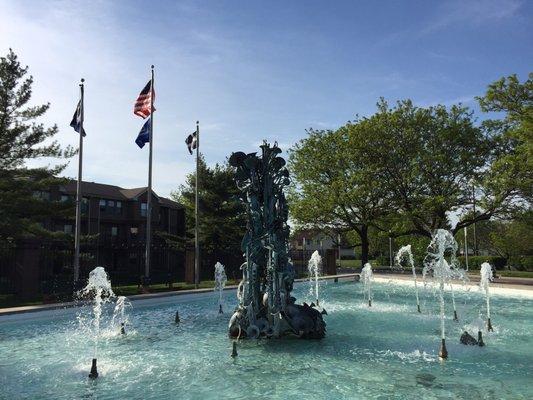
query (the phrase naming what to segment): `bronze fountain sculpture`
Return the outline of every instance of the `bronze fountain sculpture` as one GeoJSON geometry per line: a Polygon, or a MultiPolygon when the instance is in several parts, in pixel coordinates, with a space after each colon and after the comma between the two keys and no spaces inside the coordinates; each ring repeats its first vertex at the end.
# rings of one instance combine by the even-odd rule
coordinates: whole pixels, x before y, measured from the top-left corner
{"type": "Polygon", "coordinates": [[[243,277],[237,292],[239,303],[229,323],[229,337],[234,338],[249,338],[272,337],[277,338],[287,335],[293,335],[308,339],[320,339],[325,336],[326,326],[323,317],[325,310],[319,311],[314,303],[298,305],[292,294],[294,279],[294,269],[288,254],[289,225],[287,225],[288,209],[283,189],[290,183],[289,174],[283,158],[278,156],[281,152],[276,142],[272,147],[265,141],[261,147],[261,157],[254,153],[246,154],[242,152],[233,153],[228,162],[236,169],[235,176],[236,183],[241,192],[240,199],[247,205],[247,230],[242,241],[241,247],[247,260],[241,266],[243,277]]]}

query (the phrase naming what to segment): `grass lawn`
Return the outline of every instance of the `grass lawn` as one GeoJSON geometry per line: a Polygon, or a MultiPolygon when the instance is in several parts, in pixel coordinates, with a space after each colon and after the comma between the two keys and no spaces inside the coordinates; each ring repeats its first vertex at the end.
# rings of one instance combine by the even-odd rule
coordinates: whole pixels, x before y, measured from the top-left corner
{"type": "Polygon", "coordinates": [[[529,278],[533,278],[533,271],[520,271],[502,270],[498,270],[497,273],[499,276],[506,277],[510,277],[529,278]]]}

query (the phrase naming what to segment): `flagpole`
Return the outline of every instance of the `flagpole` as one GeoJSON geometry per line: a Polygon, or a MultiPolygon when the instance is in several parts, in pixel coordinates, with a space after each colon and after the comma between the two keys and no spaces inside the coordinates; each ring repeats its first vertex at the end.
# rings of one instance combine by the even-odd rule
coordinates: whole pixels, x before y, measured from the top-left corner
{"type": "Polygon", "coordinates": [[[78,175],[76,197],[76,210],[75,233],[75,245],[74,268],[74,283],[76,284],[79,279],[79,273],[80,265],[79,261],[80,253],[80,244],[81,222],[81,210],[82,194],[81,190],[82,174],[83,148],[83,136],[84,128],[83,130],[84,116],[84,80],[82,77],[80,85],[80,115],[79,138],[78,167],[78,175]]]}
{"type": "Polygon", "coordinates": [[[152,233],[151,231],[152,209],[152,161],[153,139],[153,129],[154,109],[153,105],[154,99],[154,64],[151,67],[151,83],[150,102],[151,100],[150,109],[150,126],[149,149],[149,159],[148,178],[147,201],[147,214],[146,235],[147,233],[146,242],[145,265],[145,278],[143,286],[149,286],[151,246],[151,237],[152,233]]]}
{"type": "Polygon", "coordinates": [[[199,120],[196,123],[196,166],[195,189],[195,288],[199,288],[200,278],[200,264],[199,229],[199,219],[198,221],[199,213],[199,153],[199,146],[200,142],[199,138],[200,134],[199,125],[199,120]]]}

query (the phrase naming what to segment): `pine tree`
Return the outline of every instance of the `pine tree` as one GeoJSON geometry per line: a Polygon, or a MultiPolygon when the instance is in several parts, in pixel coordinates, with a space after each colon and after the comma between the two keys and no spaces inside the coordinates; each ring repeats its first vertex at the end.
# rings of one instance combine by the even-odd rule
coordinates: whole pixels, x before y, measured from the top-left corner
{"type": "MultiPolygon", "coordinates": [[[[246,230],[246,213],[245,206],[236,198],[239,192],[234,181],[234,171],[230,166],[218,164],[211,168],[207,166],[203,158],[201,156],[199,167],[199,202],[200,216],[199,220],[200,242],[201,251],[203,260],[220,261],[224,263],[224,260],[242,260],[241,240],[246,230]]],[[[185,206],[188,244],[191,249],[194,245],[195,209],[195,182],[196,172],[187,175],[186,185],[181,185],[176,192],[172,193],[172,198],[185,206]]],[[[240,264],[227,267],[237,268],[240,264]]]]}
{"type": "Polygon", "coordinates": [[[33,76],[27,76],[28,67],[22,67],[16,54],[10,49],[6,57],[0,57],[0,242],[25,236],[50,234],[40,224],[53,215],[67,215],[72,212],[71,207],[67,207],[63,204],[48,201],[42,194],[52,186],[63,182],[57,175],[67,166],[65,162],[52,166],[33,168],[27,167],[27,161],[40,158],[65,159],[72,157],[75,153],[71,147],[62,148],[53,138],[59,132],[56,125],[48,128],[36,120],[43,116],[49,108],[50,104],[32,106],[28,104],[32,94],[33,76]]]}

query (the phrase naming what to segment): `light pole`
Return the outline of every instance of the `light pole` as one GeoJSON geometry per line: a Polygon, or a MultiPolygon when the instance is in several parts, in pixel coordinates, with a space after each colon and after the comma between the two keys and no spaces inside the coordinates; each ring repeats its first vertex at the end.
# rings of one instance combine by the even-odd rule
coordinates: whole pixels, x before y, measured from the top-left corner
{"type": "Polygon", "coordinates": [[[472,183],[472,189],[473,209],[474,218],[473,229],[473,252],[474,256],[477,256],[478,250],[477,242],[476,221],[476,204],[475,185],[473,181],[472,183]]]}
{"type": "Polygon", "coordinates": [[[393,264],[392,245],[392,240],[391,231],[389,231],[389,254],[390,268],[392,269],[393,264]]]}

